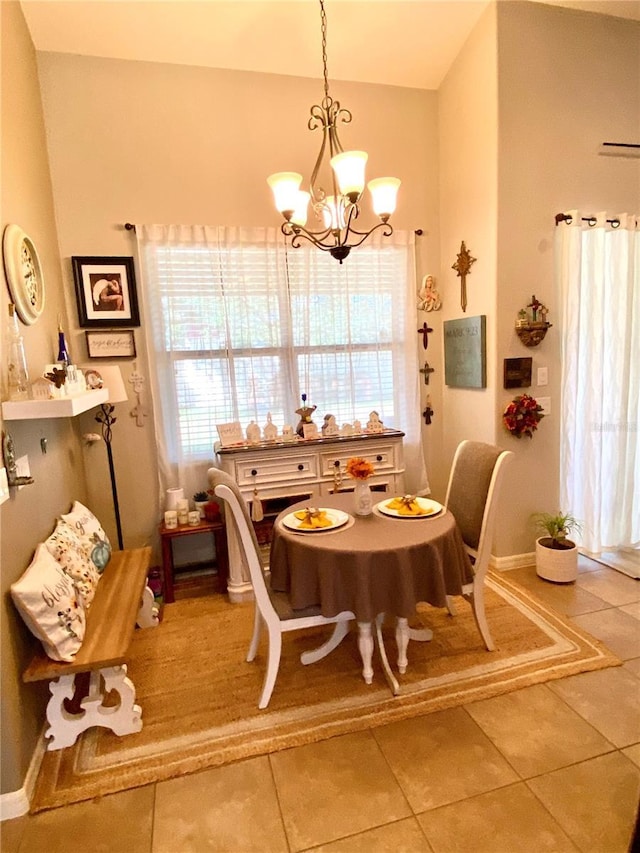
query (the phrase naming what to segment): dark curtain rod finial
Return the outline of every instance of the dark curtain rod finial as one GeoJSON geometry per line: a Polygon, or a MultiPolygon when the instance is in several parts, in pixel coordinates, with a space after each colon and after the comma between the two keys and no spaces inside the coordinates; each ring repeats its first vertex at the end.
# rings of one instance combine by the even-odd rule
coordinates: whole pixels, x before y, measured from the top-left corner
{"type": "MultiPolygon", "coordinates": [[[[555,222],[557,227],[563,221],[570,225],[572,224],[573,218],[570,214],[558,213],[555,217],[555,222]]],[[[581,217],[581,221],[587,222],[590,227],[594,227],[597,223],[597,218],[592,215],[585,217],[581,217]]],[[[621,224],[619,219],[616,218],[612,219],[606,219],[606,222],[612,226],[612,228],[617,229],[621,224]]]]}
{"type": "Polygon", "coordinates": [[[128,222],[124,225],[125,230],[130,231],[136,231],[136,225],[128,222]]]}

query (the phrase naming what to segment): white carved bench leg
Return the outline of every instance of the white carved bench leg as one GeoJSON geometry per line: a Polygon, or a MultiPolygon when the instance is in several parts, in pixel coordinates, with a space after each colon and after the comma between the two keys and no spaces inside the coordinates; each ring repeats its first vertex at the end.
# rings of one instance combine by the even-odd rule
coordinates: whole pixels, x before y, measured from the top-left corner
{"type": "Polygon", "coordinates": [[[135,687],[126,674],[127,670],[126,665],[122,665],[91,671],[89,693],[81,702],[82,711],[79,715],[68,712],[64,706],[64,700],[73,698],[75,675],[64,675],[50,682],[51,699],[48,704],[46,714],[49,727],[44,736],[53,738],[47,746],[50,751],[73,745],[80,733],[93,726],[101,726],[111,729],[117,736],[138,732],[142,729],[141,709],[135,702],[135,687]],[[105,707],[103,703],[105,692],[114,691],[119,695],[120,701],[116,706],[105,707]],[[104,693],[101,687],[104,679],[104,693]]]}
{"type": "Polygon", "coordinates": [[[372,659],[373,655],[374,642],[372,634],[372,626],[371,622],[358,622],[359,637],[358,638],[358,645],[363,664],[363,678],[367,684],[371,684],[373,679],[372,659]]]}
{"type": "Polygon", "coordinates": [[[136,624],[141,628],[154,627],[159,624],[159,609],[155,602],[154,596],[153,592],[149,586],[145,586],[142,595],[140,606],[136,620],[136,624]]]}

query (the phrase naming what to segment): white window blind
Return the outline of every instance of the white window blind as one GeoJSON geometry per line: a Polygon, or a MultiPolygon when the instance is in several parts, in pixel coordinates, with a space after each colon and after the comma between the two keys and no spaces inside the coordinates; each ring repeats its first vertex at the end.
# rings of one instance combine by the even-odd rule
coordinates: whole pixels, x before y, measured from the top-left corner
{"type": "Polygon", "coordinates": [[[358,248],[343,265],[316,249],[284,249],[281,236],[264,229],[191,228],[174,226],[137,226],[144,285],[148,345],[157,380],[161,427],[168,468],[212,461],[217,424],[239,421],[245,429],[252,419],[262,428],[270,411],[275,426],[296,425],[302,392],[317,409],[314,419],[320,428],[325,414],[334,414],[339,425],[359,419],[364,425],[374,409],[386,425],[405,429],[407,317],[412,315],[406,300],[414,285],[407,281],[413,255],[407,242],[358,248]]]}

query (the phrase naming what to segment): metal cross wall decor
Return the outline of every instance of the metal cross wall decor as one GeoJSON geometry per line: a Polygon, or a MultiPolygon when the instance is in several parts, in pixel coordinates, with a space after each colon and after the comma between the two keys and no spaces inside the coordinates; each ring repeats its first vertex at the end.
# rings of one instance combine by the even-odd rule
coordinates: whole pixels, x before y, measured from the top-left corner
{"type": "Polygon", "coordinates": [[[434,331],[433,328],[428,327],[428,323],[424,322],[422,328],[417,329],[417,333],[423,336],[423,348],[426,350],[428,347],[428,334],[434,331]]]}
{"type": "Polygon", "coordinates": [[[428,362],[425,361],[424,367],[419,369],[419,372],[424,375],[424,379],[425,385],[429,386],[429,379],[431,373],[435,372],[435,368],[431,367],[428,362]]]}
{"type": "Polygon", "coordinates": [[[461,305],[463,312],[466,312],[467,302],[466,277],[471,271],[471,266],[477,259],[471,256],[465,245],[465,241],[462,241],[460,251],[457,257],[456,263],[452,265],[452,269],[456,270],[458,275],[461,279],[461,305]]]}
{"type": "Polygon", "coordinates": [[[427,396],[426,401],[426,405],[424,410],[422,414],[424,418],[426,426],[432,424],[432,417],[434,413],[431,404],[430,396],[427,396]]]}

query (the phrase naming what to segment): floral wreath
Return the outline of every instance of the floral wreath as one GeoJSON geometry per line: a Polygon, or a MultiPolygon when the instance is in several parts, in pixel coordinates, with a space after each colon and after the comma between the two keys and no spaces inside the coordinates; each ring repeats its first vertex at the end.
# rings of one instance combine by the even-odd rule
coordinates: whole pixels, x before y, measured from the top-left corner
{"type": "Polygon", "coordinates": [[[502,416],[504,426],[510,433],[518,438],[526,435],[532,438],[534,433],[538,427],[540,420],[544,417],[543,409],[535,399],[529,395],[524,394],[514,398],[511,403],[509,403],[502,416]]]}

